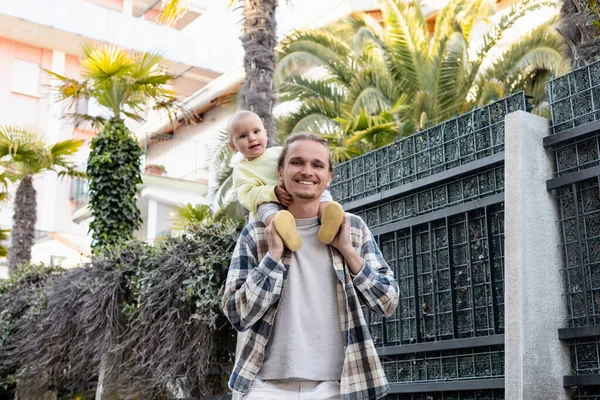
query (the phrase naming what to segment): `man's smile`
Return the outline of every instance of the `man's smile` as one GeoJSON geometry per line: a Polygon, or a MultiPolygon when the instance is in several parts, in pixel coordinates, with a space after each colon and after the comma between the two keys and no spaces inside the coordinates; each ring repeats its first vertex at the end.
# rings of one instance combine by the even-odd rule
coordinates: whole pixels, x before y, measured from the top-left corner
{"type": "Polygon", "coordinates": [[[305,180],[299,180],[296,182],[302,185],[316,185],[317,183],[318,182],[314,182],[305,180]]]}

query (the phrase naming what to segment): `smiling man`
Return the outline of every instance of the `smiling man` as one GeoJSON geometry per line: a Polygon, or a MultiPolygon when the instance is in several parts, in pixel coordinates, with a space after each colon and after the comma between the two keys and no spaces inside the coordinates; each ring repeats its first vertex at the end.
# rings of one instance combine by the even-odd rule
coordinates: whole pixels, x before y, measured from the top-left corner
{"type": "Polygon", "coordinates": [[[362,303],[381,316],[389,316],[395,311],[398,300],[398,286],[369,229],[359,217],[346,213],[340,230],[330,246],[322,243],[317,239],[320,196],[332,181],[332,162],[326,142],[317,135],[303,133],[291,136],[285,143],[278,161],[280,179],[293,199],[288,210],[294,217],[304,244],[296,253],[287,250],[273,225],[267,227],[260,221],[252,222],[243,229],[234,252],[227,279],[223,301],[224,312],[237,331],[247,331],[229,383],[237,395],[249,400],[262,399],[330,399],[365,400],[382,398],[390,390],[361,308],[362,303]]]}

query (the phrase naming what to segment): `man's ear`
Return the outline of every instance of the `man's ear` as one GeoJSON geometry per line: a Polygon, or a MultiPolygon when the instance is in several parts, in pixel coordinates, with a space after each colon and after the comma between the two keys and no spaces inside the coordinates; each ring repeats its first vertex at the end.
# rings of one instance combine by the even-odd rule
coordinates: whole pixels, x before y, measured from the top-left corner
{"type": "Polygon", "coordinates": [[[329,188],[332,182],[333,178],[333,172],[329,172],[329,175],[326,188],[329,188]]]}
{"type": "Polygon", "coordinates": [[[232,141],[228,141],[228,145],[230,149],[234,152],[238,152],[238,150],[235,146],[232,141]]]}

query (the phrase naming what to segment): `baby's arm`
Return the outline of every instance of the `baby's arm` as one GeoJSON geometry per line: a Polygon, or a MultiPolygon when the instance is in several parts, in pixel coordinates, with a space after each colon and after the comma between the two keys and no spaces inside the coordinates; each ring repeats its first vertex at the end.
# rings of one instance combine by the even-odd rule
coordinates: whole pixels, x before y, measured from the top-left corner
{"type": "Polygon", "coordinates": [[[235,189],[238,200],[246,209],[256,214],[257,209],[260,204],[278,201],[275,192],[275,185],[263,185],[255,179],[246,179],[241,181],[236,185],[235,189]]]}

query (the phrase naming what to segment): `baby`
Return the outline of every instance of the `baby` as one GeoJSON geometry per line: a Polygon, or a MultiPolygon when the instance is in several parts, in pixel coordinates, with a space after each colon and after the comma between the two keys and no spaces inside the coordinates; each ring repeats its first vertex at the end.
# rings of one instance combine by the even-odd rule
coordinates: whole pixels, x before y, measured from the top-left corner
{"type": "MultiPolygon", "coordinates": [[[[279,181],[277,164],[282,148],[276,147],[266,148],[267,133],[260,118],[255,113],[248,111],[239,111],[229,121],[227,129],[229,145],[232,150],[240,153],[246,158],[235,166],[233,172],[233,184],[239,202],[267,226],[273,223],[285,246],[292,251],[297,251],[302,245],[302,240],[296,229],[295,220],[291,213],[284,209],[292,203],[292,198],[279,181]]],[[[321,225],[317,238],[323,243],[329,245],[338,233],[344,214],[341,205],[333,200],[327,189],[322,195],[319,210],[321,225]]]]}

